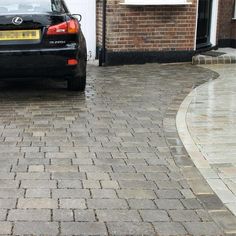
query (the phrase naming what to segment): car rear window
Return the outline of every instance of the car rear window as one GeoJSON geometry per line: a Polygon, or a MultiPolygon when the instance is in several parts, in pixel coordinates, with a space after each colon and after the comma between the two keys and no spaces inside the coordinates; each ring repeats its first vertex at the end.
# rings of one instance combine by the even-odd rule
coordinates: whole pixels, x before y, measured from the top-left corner
{"type": "Polygon", "coordinates": [[[4,1],[6,0],[0,0],[0,14],[22,13],[32,13],[39,12],[43,13],[52,12],[57,12],[61,13],[65,12],[64,6],[63,5],[60,0],[10,0],[4,1]]]}

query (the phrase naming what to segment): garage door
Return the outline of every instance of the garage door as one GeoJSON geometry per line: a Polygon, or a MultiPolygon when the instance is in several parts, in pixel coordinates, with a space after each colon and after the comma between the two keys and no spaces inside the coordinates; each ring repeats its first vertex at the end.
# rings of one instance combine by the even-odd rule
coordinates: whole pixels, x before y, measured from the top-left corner
{"type": "Polygon", "coordinates": [[[82,16],[82,22],[81,20],[82,29],[84,33],[86,39],[88,52],[88,60],[93,60],[95,59],[96,51],[96,0],[65,0],[68,7],[71,13],[76,14],[81,14],[82,16]]]}

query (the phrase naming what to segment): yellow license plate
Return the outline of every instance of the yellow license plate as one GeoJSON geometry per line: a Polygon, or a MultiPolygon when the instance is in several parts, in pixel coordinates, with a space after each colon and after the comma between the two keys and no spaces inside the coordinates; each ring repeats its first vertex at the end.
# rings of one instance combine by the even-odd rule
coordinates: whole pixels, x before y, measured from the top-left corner
{"type": "Polygon", "coordinates": [[[0,31],[0,41],[6,41],[23,40],[39,40],[40,38],[40,30],[17,30],[13,31],[0,31]]]}

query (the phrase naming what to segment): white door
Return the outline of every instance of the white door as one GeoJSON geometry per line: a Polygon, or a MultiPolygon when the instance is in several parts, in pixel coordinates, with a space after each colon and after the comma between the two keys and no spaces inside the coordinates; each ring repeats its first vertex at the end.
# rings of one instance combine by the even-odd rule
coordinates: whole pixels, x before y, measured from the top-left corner
{"type": "Polygon", "coordinates": [[[96,0],[65,0],[67,5],[69,9],[72,14],[80,14],[82,15],[82,19],[81,24],[84,35],[86,39],[87,45],[88,56],[88,60],[94,60],[96,55],[96,0]]]}

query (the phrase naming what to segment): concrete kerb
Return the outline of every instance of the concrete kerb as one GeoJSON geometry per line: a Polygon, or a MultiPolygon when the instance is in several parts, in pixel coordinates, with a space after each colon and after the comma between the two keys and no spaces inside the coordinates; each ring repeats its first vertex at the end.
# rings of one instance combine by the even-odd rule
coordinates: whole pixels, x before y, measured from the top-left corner
{"type": "MultiPolygon", "coordinates": [[[[210,169],[213,171],[210,166],[208,162],[205,158],[203,153],[201,153],[197,146],[192,138],[187,126],[186,119],[188,109],[198,90],[202,89],[207,86],[211,83],[216,83],[222,78],[218,77],[217,80],[207,82],[201,85],[190,92],[181,104],[177,113],[176,119],[176,123],[177,131],[182,142],[188,154],[193,162],[195,166],[192,170],[200,172],[203,177],[187,177],[187,180],[193,191],[212,217],[215,222],[222,228],[223,232],[227,235],[236,235],[236,216],[232,214],[230,210],[223,204],[221,199],[212,191],[211,184],[210,182],[207,183],[206,169],[210,169]]],[[[184,174],[185,168],[189,168],[182,166],[183,176],[184,174]]],[[[216,176],[218,174],[215,172],[216,176]]]]}

